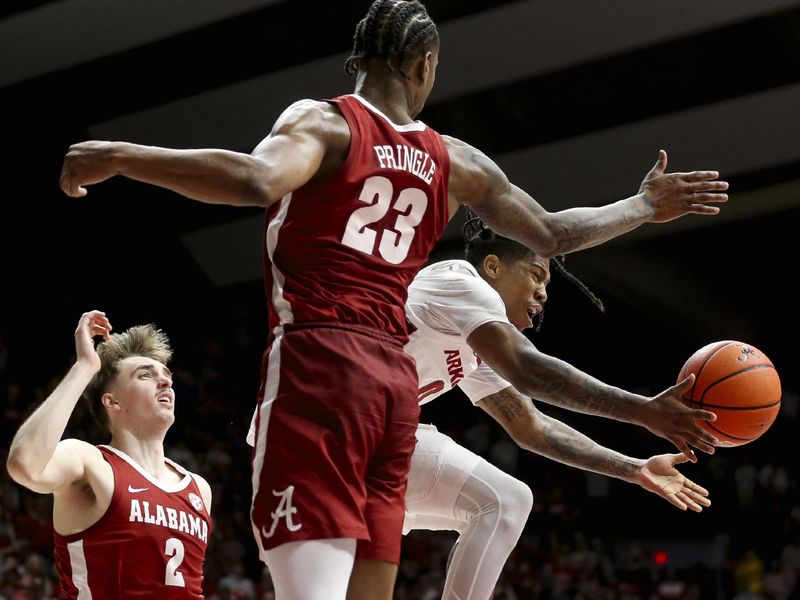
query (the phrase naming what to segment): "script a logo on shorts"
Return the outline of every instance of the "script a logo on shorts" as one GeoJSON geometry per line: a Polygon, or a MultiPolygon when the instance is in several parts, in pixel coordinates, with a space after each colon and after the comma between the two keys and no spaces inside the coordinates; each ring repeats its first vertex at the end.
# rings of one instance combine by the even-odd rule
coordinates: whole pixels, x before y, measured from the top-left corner
{"type": "Polygon", "coordinates": [[[192,506],[198,511],[202,511],[203,507],[203,503],[200,497],[192,492],[188,493],[188,498],[192,506]]]}
{"type": "Polygon", "coordinates": [[[287,530],[294,532],[301,529],[302,525],[293,523],[292,517],[298,510],[292,505],[292,495],[295,487],[291,485],[281,492],[272,491],[273,495],[280,498],[279,503],[275,511],[270,513],[273,520],[269,533],[262,525],[262,534],[267,538],[271,538],[274,534],[280,520],[285,518],[287,530]]]}

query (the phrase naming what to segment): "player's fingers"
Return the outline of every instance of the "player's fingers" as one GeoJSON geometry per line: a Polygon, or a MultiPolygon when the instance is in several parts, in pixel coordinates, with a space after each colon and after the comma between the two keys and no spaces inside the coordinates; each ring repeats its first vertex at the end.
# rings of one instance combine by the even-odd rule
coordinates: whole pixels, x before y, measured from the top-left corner
{"type": "Polygon", "coordinates": [[[685,187],[686,190],[694,193],[703,192],[724,191],[729,188],[729,183],[726,181],[712,180],[702,180],[700,181],[688,181],[685,187]]]}
{"type": "Polygon", "coordinates": [[[688,479],[684,479],[683,487],[687,489],[692,491],[693,493],[698,494],[704,496],[708,496],[709,494],[708,490],[688,479]]]}
{"type": "MultiPolygon", "coordinates": [[[[684,459],[680,461],[683,462],[689,461],[695,464],[698,460],[695,454],[690,447],[688,443],[684,440],[680,440],[680,443],[676,443],[676,447],[683,453],[679,455],[684,459]]],[[[678,464],[677,462],[672,464],[678,464]]]]}
{"type": "Polygon", "coordinates": [[[106,338],[110,329],[107,325],[99,323],[93,323],[91,326],[91,330],[93,335],[102,335],[106,338]]]}
{"type": "Polygon", "coordinates": [[[684,493],[688,496],[695,502],[700,505],[704,507],[708,507],[711,505],[711,501],[709,498],[691,490],[684,489],[684,493]]]}
{"type": "Polygon", "coordinates": [[[684,463],[688,461],[697,462],[697,457],[685,441],[681,440],[680,443],[674,442],[683,453],[673,454],[669,455],[671,464],[673,466],[684,463]]]}
{"type": "Polygon", "coordinates": [[[703,507],[696,502],[690,497],[684,493],[678,493],[677,496],[689,509],[695,512],[701,512],[703,507]]]}
{"type": "Polygon", "coordinates": [[[700,204],[689,204],[689,212],[696,214],[707,215],[717,215],[720,211],[719,207],[707,206],[700,204]]]}
{"type": "Polygon", "coordinates": [[[715,180],[719,178],[719,172],[714,170],[708,170],[706,171],[697,171],[678,173],[674,174],[679,176],[686,181],[700,181],[715,180]]]}
{"type": "Polygon", "coordinates": [[[676,392],[683,392],[692,386],[695,380],[695,376],[692,372],[684,379],[675,385],[670,389],[676,392]]]}
{"type": "Polygon", "coordinates": [[[687,505],[674,493],[667,493],[663,495],[665,499],[678,508],[682,510],[687,510],[687,505]]]}
{"type": "Polygon", "coordinates": [[[666,170],[668,162],[668,157],[666,151],[662,149],[660,149],[658,154],[658,158],[654,167],[653,166],[653,170],[662,173],[666,170]]]}
{"type": "Polygon", "coordinates": [[[700,409],[692,409],[689,414],[690,417],[696,420],[714,421],[717,419],[717,415],[713,412],[700,409]]]}
{"type": "Polygon", "coordinates": [[[690,444],[694,447],[703,452],[710,455],[715,453],[715,447],[713,444],[707,443],[703,441],[698,438],[694,438],[690,440],[690,444]]]}
{"type": "MultiPolygon", "coordinates": [[[[694,434],[690,443],[696,447],[700,444],[713,448],[719,445],[719,440],[711,434],[698,426],[694,426],[692,433],[694,434]]],[[[705,448],[700,448],[706,451],[705,448]]]]}
{"type": "Polygon", "coordinates": [[[698,192],[690,194],[690,199],[693,204],[704,203],[724,203],[728,201],[728,195],[724,193],[710,192],[698,192]]]}

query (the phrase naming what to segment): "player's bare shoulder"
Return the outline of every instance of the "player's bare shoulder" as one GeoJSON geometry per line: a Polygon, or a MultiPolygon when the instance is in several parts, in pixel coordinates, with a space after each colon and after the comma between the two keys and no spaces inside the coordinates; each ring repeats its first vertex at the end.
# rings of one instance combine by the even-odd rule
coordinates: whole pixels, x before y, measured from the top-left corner
{"type": "Polygon", "coordinates": [[[318,177],[334,170],[343,164],[349,150],[351,137],[350,130],[347,122],[337,107],[329,102],[307,99],[298,101],[287,107],[275,123],[271,136],[284,134],[302,136],[310,136],[322,142],[325,147],[325,156],[316,177],[318,177]]]}

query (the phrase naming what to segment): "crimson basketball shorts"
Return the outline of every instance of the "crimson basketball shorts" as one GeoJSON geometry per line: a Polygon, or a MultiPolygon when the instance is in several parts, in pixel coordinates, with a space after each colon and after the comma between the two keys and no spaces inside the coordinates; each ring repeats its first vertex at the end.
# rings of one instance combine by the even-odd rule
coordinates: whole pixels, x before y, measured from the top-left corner
{"type": "Polygon", "coordinates": [[[419,415],[415,362],[394,339],[372,329],[337,326],[290,326],[276,336],[264,356],[258,406],[255,417],[252,522],[261,554],[285,542],[335,538],[357,538],[357,557],[398,563],[404,514],[404,497],[419,415]]]}

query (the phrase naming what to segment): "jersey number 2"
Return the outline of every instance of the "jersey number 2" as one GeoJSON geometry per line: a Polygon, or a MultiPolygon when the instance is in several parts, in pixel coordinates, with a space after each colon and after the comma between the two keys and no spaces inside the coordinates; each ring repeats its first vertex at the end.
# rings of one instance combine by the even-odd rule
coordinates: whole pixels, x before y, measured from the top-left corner
{"type": "Polygon", "coordinates": [[[427,208],[428,200],[426,193],[422,189],[410,188],[402,190],[391,207],[394,191],[391,181],[383,176],[374,176],[365,180],[359,200],[370,205],[354,210],[349,219],[342,240],[343,244],[367,254],[374,254],[378,231],[370,226],[383,218],[392,207],[399,213],[393,228],[381,230],[378,251],[383,259],[392,264],[399,264],[406,258],[415,234],[415,228],[421,221],[427,208]]]}
{"type": "Polygon", "coordinates": [[[166,566],[165,579],[165,585],[179,587],[185,587],[184,577],[178,570],[184,558],[184,548],[183,543],[178,539],[174,538],[170,538],[166,540],[165,555],[171,556],[166,566]]]}

